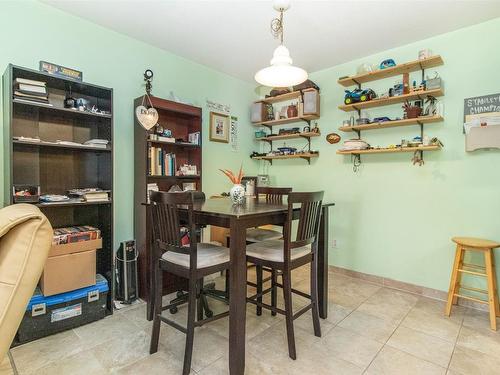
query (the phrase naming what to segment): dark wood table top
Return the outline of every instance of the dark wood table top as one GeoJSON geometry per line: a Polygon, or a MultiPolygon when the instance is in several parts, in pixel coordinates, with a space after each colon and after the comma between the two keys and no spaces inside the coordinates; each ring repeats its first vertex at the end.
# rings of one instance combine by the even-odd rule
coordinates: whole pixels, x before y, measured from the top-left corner
{"type": "MultiPolygon", "coordinates": [[[[193,208],[196,213],[205,213],[223,217],[246,217],[257,216],[286,211],[288,207],[286,204],[274,204],[254,198],[247,198],[244,204],[238,205],[233,205],[229,198],[213,198],[205,200],[204,202],[195,203],[193,208]]],[[[322,205],[324,207],[333,206],[335,203],[327,203],[322,205]]]]}

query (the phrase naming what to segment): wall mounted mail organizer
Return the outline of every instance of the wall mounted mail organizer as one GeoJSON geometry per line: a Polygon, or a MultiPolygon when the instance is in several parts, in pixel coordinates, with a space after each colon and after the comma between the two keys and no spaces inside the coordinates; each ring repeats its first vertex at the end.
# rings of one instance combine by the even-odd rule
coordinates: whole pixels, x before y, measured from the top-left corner
{"type": "Polygon", "coordinates": [[[466,151],[474,151],[480,149],[484,149],[495,148],[500,149],[500,93],[468,98],[464,99],[464,121],[465,143],[466,151]]]}

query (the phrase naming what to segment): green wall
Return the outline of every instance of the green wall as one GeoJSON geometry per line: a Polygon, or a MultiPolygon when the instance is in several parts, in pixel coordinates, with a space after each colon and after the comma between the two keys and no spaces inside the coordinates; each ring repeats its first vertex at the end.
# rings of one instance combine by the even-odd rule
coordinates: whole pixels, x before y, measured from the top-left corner
{"type": "MultiPolygon", "coordinates": [[[[142,74],[147,67],[154,71],[153,94],[160,97],[168,97],[171,90],[179,97],[190,101],[203,108],[203,188],[207,195],[229,190],[230,183],[216,168],[238,168],[243,160],[246,172],[252,173],[258,166],[247,158],[253,145],[243,142],[251,136],[248,115],[249,104],[255,97],[252,85],[102,27],[43,4],[31,1],[13,1],[0,3],[0,69],[2,73],[9,63],[36,69],[40,60],[56,63],[83,71],[85,81],[114,88],[115,170],[114,174],[115,190],[115,242],[133,238],[133,99],[144,93],[142,74]],[[205,105],[207,99],[217,102],[231,105],[231,113],[239,118],[239,130],[240,148],[238,153],[231,152],[229,144],[216,143],[208,141],[208,111],[205,105]]],[[[3,161],[0,160],[0,175],[3,175],[3,161]]],[[[2,197],[3,182],[0,186],[0,197],[2,197]]]]}
{"type": "MultiPolygon", "coordinates": [[[[339,145],[329,145],[324,138],[313,140],[313,148],[320,150],[320,157],[309,166],[303,161],[277,161],[268,169],[277,185],[306,190],[318,189],[325,190],[326,201],[334,201],[337,206],[332,210],[333,220],[330,230],[330,239],[337,239],[337,248],[331,248],[330,257],[332,264],[362,272],[378,275],[447,291],[453,258],[454,248],[450,240],[451,236],[476,236],[500,240],[500,151],[477,151],[469,154],[464,151],[464,136],[462,132],[463,98],[500,92],[500,50],[496,47],[500,38],[500,18],[488,22],[380,53],[314,73],[310,77],[321,87],[321,118],[319,122],[322,133],[338,132],[343,138],[339,145]],[[336,83],[340,76],[355,74],[357,66],[364,62],[377,63],[387,58],[392,58],[401,63],[417,59],[419,49],[429,48],[444,58],[444,65],[428,71],[431,75],[437,70],[444,81],[445,93],[444,100],[445,122],[426,126],[425,132],[442,140],[445,146],[441,152],[425,152],[425,167],[413,166],[410,160],[413,154],[367,155],[363,157],[361,171],[353,173],[350,157],[334,154],[344,139],[355,138],[355,133],[341,133],[337,128],[355,112],[345,113],[336,108],[343,101],[343,87],[336,83]]],[[[419,126],[363,132],[361,136],[374,146],[400,143],[401,138],[410,139],[419,134],[419,126]]],[[[368,111],[369,117],[386,116],[402,116],[402,108],[398,105],[368,111]]],[[[381,81],[382,86],[371,85],[375,89],[392,86],[399,77],[394,77],[381,81]]]]}
{"type": "MultiPolygon", "coordinates": [[[[229,184],[217,171],[218,167],[237,168],[242,162],[247,173],[269,172],[275,185],[292,186],[298,190],[323,189],[326,193],[325,201],[335,201],[329,238],[337,240],[337,248],[331,247],[331,264],[443,290],[447,289],[453,254],[450,236],[467,235],[500,239],[500,167],[500,153],[496,151],[465,152],[462,130],[463,98],[500,91],[500,51],[496,48],[500,33],[500,18],[491,21],[313,73],[311,77],[321,88],[321,118],[319,122],[323,135],[333,131],[350,115],[336,109],[343,97],[343,88],[336,83],[338,77],[352,74],[362,62],[377,63],[389,57],[401,62],[415,59],[419,49],[430,48],[444,58],[445,65],[428,72],[439,71],[445,83],[445,122],[427,126],[427,134],[439,137],[445,144],[444,151],[425,154],[426,165],[422,167],[411,166],[410,154],[364,156],[361,172],[353,173],[349,157],[334,154],[339,145],[329,145],[323,137],[313,140],[313,147],[322,153],[309,167],[304,161],[277,161],[270,167],[264,162],[252,162],[247,158],[250,151],[260,146],[253,140],[253,130],[248,121],[249,103],[256,97],[254,86],[208,68],[37,2],[25,1],[0,3],[0,70],[11,63],[36,69],[40,59],[83,70],[86,81],[114,88],[115,138],[115,242],[133,237],[133,127],[132,100],[143,93],[142,74],[147,67],[155,72],[153,93],[165,98],[171,92],[204,108],[204,147],[203,184],[206,194],[212,194],[228,189],[229,184]],[[208,142],[208,112],[205,106],[206,99],[231,105],[232,113],[240,118],[240,152],[232,153],[229,145],[208,142]]],[[[418,135],[418,126],[365,132],[362,136],[373,145],[385,145],[418,135]]],[[[370,117],[382,115],[401,116],[399,105],[369,112],[370,117]]],[[[387,87],[395,83],[396,77],[382,82],[387,87]]],[[[342,133],[343,140],[349,138],[349,133],[342,133]]]]}

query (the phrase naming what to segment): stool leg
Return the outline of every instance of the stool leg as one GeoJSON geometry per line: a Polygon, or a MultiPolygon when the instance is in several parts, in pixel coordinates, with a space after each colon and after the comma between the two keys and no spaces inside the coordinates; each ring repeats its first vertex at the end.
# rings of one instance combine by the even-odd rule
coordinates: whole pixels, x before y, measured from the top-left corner
{"type": "Polygon", "coordinates": [[[496,299],[495,308],[497,318],[498,317],[500,317],[500,306],[498,294],[498,289],[496,271],[494,255],[494,250],[492,250],[492,265],[493,275],[492,275],[494,287],[494,295],[496,299]]]}
{"type": "MultiPolygon", "coordinates": [[[[465,249],[463,248],[462,247],[460,254],[459,263],[457,269],[462,269],[463,267],[465,253],[465,249]]],[[[461,272],[457,272],[457,278],[456,283],[457,287],[454,292],[454,294],[458,292],[459,291],[458,289],[461,284],[462,277],[462,273],[461,272]]],[[[454,295],[452,305],[457,305],[458,303],[458,297],[454,295]]]]}
{"type": "Polygon", "coordinates": [[[495,287],[495,283],[493,279],[495,277],[495,273],[493,268],[492,255],[492,251],[491,249],[487,251],[484,251],[486,271],[487,276],[488,290],[488,296],[490,316],[490,323],[491,329],[496,331],[497,328],[496,323],[497,307],[498,301],[498,297],[495,296],[496,292],[495,287]]]}
{"type": "Polygon", "coordinates": [[[462,256],[462,252],[463,250],[461,246],[457,244],[455,258],[453,267],[452,272],[449,290],[447,303],[445,313],[448,316],[450,316],[455,293],[457,286],[458,275],[458,271],[460,260],[462,256]]]}

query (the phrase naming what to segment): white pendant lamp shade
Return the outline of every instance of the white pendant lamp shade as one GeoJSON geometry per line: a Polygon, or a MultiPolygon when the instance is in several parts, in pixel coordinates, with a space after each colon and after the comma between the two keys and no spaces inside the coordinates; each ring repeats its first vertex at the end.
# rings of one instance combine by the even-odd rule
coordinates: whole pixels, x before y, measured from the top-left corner
{"type": "Polygon", "coordinates": [[[280,45],[274,51],[270,66],[260,70],[255,75],[255,80],[262,85],[272,87],[288,87],[297,85],[307,80],[308,76],[306,71],[298,67],[293,66],[289,51],[284,45],[280,45]]]}

